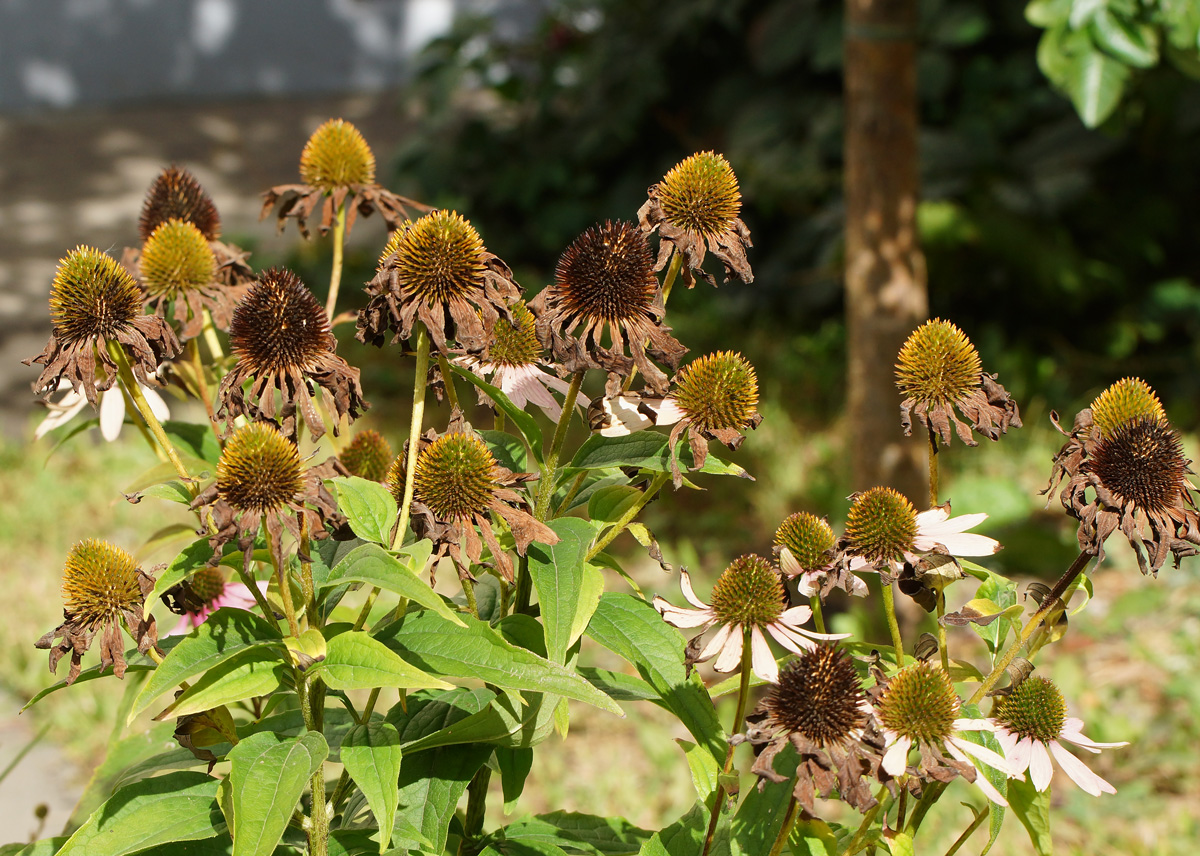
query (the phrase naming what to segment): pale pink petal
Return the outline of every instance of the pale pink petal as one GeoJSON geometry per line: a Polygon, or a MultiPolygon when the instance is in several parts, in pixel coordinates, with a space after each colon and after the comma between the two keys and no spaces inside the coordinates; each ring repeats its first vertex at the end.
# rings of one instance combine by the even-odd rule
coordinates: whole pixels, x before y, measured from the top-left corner
{"type": "Polygon", "coordinates": [[[721,651],[718,655],[713,667],[717,672],[730,672],[738,668],[743,655],[744,633],[741,625],[725,625],[731,631],[721,651]]]}
{"type": "MultiPolygon", "coordinates": [[[[719,627],[717,633],[713,636],[697,658],[697,662],[702,662],[711,658],[724,650],[731,637],[733,629],[733,625],[726,624],[719,627]]],[[[740,656],[740,635],[738,635],[738,650],[740,656]]]]}
{"type": "Polygon", "coordinates": [[[760,628],[754,627],[751,632],[752,672],[770,683],[776,683],[778,679],[778,667],[768,644],[760,628]]]}
{"type": "Polygon", "coordinates": [[[1017,775],[1010,760],[988,748],[952,735],[945,740],[948,747],[955,746],[977,758],[987,765],[1010,775],[1017,775]]]}
{"type": "Polygon", "coordinates": [[[638,397],[618,396],[614,398],[603,398],[601,404],[602,410],[608,416],[607,425],[598,432],[603,436],[611,437],[624,436],[650,427],[655,424],[654,420],[640,411],[638,406],[643,401],[638,397]]]}
{"type": "Polygon", "coordinates": [[[1102,793],[1116,794],[1116,788],[1092,771],[1081,761],[1074,756],[1056,741],[1050,741],[1050,749],[1064,771],[1082,790],[1094,796],[1098,796],[1102,793]]]}
{"type": "Polygon", "coordinates": [[[855,596],[864,597],[868,594],[868,587],[866,583],[858,577],[851,575],[851,594],[855,596]]]}
{"type": "Polygon", "coordinates": [[[1045,744],[1039,740],[1035,741],[1031,740],[1030,763],[1028,769],[1031,782],[1037,791],[1044,791],[1050,785],[1053,772],[1050,756],[1045,744]]]}
{"type": "Polygon", "coordinates": [[[940,544],[952,555],[963,556],[985,556],[994,554],[1001,549],[1001,544],[995,539],[980,535],[972,534],[952,534],[939,537],[936,542],[940,544]]]}
{"type": "Polygon", "coordinates": [[[1000,743],[1004,755],[1015,768],[1014,756],[1014,752],[1016,748],[1017,740],[1016,736],[1004,729],[995,731],[996,740],[1000,743]]]}
{"type": "Polygon", "coordinates": [[[647,403],[656,414],[655,425],[664,426],[676,423],[686,416],[672,396],[668,396],[659,402],[651,400],[647,403]]]}
{"type": "Polygon", "coordinates": [[[117,439],[124,421],[125,409],[124,396],[119,386],[115,386],[102,394],[99,409],[99,420],[101,433],[105,440],[111,442],[117,439]]]}
{"type": "Polygon", "coordinates": [[[812,611],[809,606],[799,605],[786,610],[779,616],[778,620],[786,624],[796,626],[805,624],[812,616],[812,611]]]}
{"type": "Polygon", "coordinates": [[[696,610],[678,607],[671,604],[660,597],[656,596],[653,602],[653,606],[662,616],[665,621],[675,627],[680,628],[690,628],[711,625],[715,619],[710,610],[696,610]]]}
{"type": "Polygon", "coordinates": [[[802,636],[811,639],[816,639],[826,641],[834,641],[847,638],[851,635],[850,633],[840,634],[820,633],[794,624],[785,622],[782,618],[773,623],[785,632],[792,636],[798,637],[802,636]]]}
{"type": "MultiPolygon", "coordinates": [[[[209,608],[214,611],[222,607],[229,607],[248,610],[254,607],[257,602],[249,587],[241,583],[226,583],[220,595],[212,601],[209,608]]],[[[269,585],[267,581],[259,581],[255,584],[264,595],[269,585]]]]}
{"type": "Polygon", "coordinates": [[[949,516],[949,504],[933,508],[917,514],[916,519],[916,525],[919,534],[936,528],[947,520],[949,516]]]}
{"type": "Polygon", "coordinates": [[[802,654],[815,648],[815,643],[800,635],[789,633],[787,628],[777,622],[766,625],[766,630],[784,647],[796,654],[802,654]]]}
{"type": "Polygon", "coordinates": [[[953,724],[954,731],[984,731],[995,732],[995,725],[990,719],[956,719],[953,724]]]}
{"type": "Polygon", "coordinates": [[[887,750],[882,761],[882,768],[891,775],[896,776],[903,774],[907,766],[907,757],[912,741],[906,736],[898,736],[895,743],[887,750]]]}
{"type": "Polygon", "coordinates": [[[1032,762],[1033,740],[1028,737],[1024,737],[1018,738],[1016,734],[1011,736],[1015,741],[1015,745],[1011,753],[1006,752],[1014,769],[1022,772],[1028,769],[1032,762]]]}
{"type": "Polygon", "coordinates": [[[795,558],[789,548],[783,547],[780,552],[779,557],[779,562],[780,568],[784,573],[790,577],[794,577],[805,572],[795,558]]]}
{"type": "Polygon", "coordinates": [[[686,569],[680,569],[680,584],[682,592],[689,603],[698,608],[705,609],[710,609],[709,605],[703,602],[695,593],[690,580],[690,575],[686,569]]]}
{"type": "Polygon", "coordinates": [[[161,422],[168,420],[170,417],[169,409],[165,401],[159,393],[151,387],[142,385],[142,390],[148,404],[153,415],[161,422]]]}
{"type": "Polygon", "coordinates": [[[1058,739],[1070,742],[1087,751],[1098,754],[1101,749],[1122,747],[1128,745],[1128,742],[1096,742],[1080,733],[1084,723],[1079,718],[1068,718],[1064,723],[1058,739]]]}
{"type": "MultiPolygon", "coordinates": [[[[989,781],[984,771],[976,768],[976,775],[974,784],[993,802],[1004,807],[1008,806],[1007,801],[989,781]]],[[[970,764],[971,760],[959,749],[979,749],[979,747],[962,740],[951,738],[945,744],[949,753],[959,761],[970,764]]],[[[1001,767],[997,769],[1005,769],[1001,767]]]]}
{"type": "Polygon", "coordinates": [[[49,405],[49,414],[39,425],[35,432],[35,438],[39,439],[49,432],[68,422],[81,412],[88,403],[86,397],[71,391],[65,395],[55,404],[49,405]]]}
{"type": "Polygon", "coordinates": [[[797,583],[797,591],[803,596],[810,598],[819,594],[820,590],[820,580],[821,572],[803,572],[796,577],[797,583]]]}

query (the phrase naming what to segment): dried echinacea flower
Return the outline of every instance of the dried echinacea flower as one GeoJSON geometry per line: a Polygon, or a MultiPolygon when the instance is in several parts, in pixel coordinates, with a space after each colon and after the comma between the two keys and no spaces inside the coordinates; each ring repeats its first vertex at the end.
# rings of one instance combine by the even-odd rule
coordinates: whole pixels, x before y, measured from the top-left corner
{"type": "Polygon", "coordinates": [[[41,362],[45,367],[33,386],[34,392],[43,397],[58,389],[60,379],[66,379],[76,393],[82,393],[93,406],[98,406],[98,393],[112,388],[118,377],[118,365],[109,347],[122,348],[138,383],[150,385],[159,366],[179,353],[181,345],[169,325],[159,316],[142,314],[143,300],[142,293],[133,277],[112,258],[95,248],[79,246],[59,262],[50,293],[51,336],[42,353],[23,362],[27,365],[41,362]]]}
{"type": "MultiPolygon", "coordinates": [[[[412,507],[412,525],[417,537],[432,539],[436,557],[450,555],[462,579],[470,579],[470,566],[481,562],[484,543],[489,548],[495,568],[510,582],[515,579],[512,561],[500,545],[492,526],[496,517],[503,519],[512,533],[518,554],[524,555],[532,541],[554,545],[559,539],[555,532],[526,511],[527,502],[513,489],[536,477],[530,473],[514,473],[498,464],[484,442],[456,409],[446,434],[439,436],[431,429],[421,440],[415,467],[412,507]]],[[[398,503],[403,501],[407,455],[400,455],[389,472],[386,482],[398,503]]]]}
{"type": "Polygon", "coordinates": [[[278,205],[277,222],[281,231],[289,217],[295,218],[302,235],[309,238],[307,221],[317,207],[322,205],[319,231],[323,236],[332,227],[339,208],[346,205],[346,233],[350,231],[357,214],[367,216],[378,210],[389,230],[399,229],[409,217],[408,209],[429,210],[427,206],[393,193],[375,183],[375,158],[368,144],[354,125],[340,118],[328,120],[316,129],[302,151],[300,163],[301,183],[275,186],[264,193],[263,218],[278,205]]]}
{"type": "MultiPolygon", "coordinates": [[[[171,611],[181,616],[179,624],[166,635],[171,636],[187,634],[205,622],[211,614],[224,607],[248,610],[256,605],[257,600],[249,587],[241,583],[228,582],[220,569],[206,566],[197,570],[189,580],[185,580],[163,593],[162,598],[171,611]]],[[[267,581],[259,581],[255,583],[264,594],[268,586],[267,581]]]]}
{"type": "Polygon", "coordinates": [[[663,362],[674,371],[687,349],[670,335],[670,329],[661,323],[665,312],[660,287],[653,270],[650,249],[642,233],[630,223],[609,221],[590,227],[569,246],[558,262],[554,283],[542,291],[529,305],[537,320],[538,338],[567,373],[578,373],[594,367],[608,372],[607,395],[615,396],[635,366],[643,374],[647,388],[656,396],[666,395],[669,378],[653,361],[663,362]],[[606,330],[610,345],[603,345],[606,330]]]}
{"type": "Polygon", "coordinates": [[[294,273],[281,267],[266,271],[235,310],[230,329],[230,342],[238,361],[219,386],[217,416],[227,419],[230,425],[237,416],[245,415],[253,419],[279,419],[285,435],[297,437],[296,413],[298,409],[314,440],[324,433],[327,427],[312,398],[318,387],[325,391],[324,400],[335,417],[334,434],[342,417],[357,418],[368,405],[363,401],[359,370],[335,354],[336,341],[324,309],[294,273]]]}
{"type": "Polygon", "coordinates": [[[513,280],[511,270],[498,257],[487,251],[477,231],[458,213],[439,209],[395,232],[382,253],[377,274],[365,288],[371,299],[358,316],[357,339],[381,347],[388,329],[394,330],[393,342],[410,338],[417,320],[427,327],[433,345],[443,354],[450,355],[449,339],[454,339],[460,350],[480,355],[489,343],[489,331],[501,316],[512,322],[511,306],[520,299],[520,286],[513,280]]]}
{"type": "Polygon", "coordinates": [[[220,561],[224,544],[234,543],[243,554],[245,569],[249,572],[253,557],[254,543],[264,522],[277,565],[282,559],[282,535],[285,530],[300,538],[300,518],[305,517],[309,536],[320,540],[327,535],[326,523],[340,523],[336,502],[323,485],[323,480],[348,473],[333,457],[321,465],[305,469],[296,445],[281,434],[272,423],[250,423],[237,430],[226,444],[218,461],[216,480],[192,501],[191,507],[213,521],[209,543],[215,552],[209,564],[215,565],[220,561]]]}
{"type": "Polygon", "coordinates": [[[1021,427],[1017,405],[993,375],[983,373],[978,352],[963,332],[947,321],[935,319],[925,323],[912,333],[900,350],[896,366],[897,384],[904,399],[901,405],[901,423],[906,435],[911,434],[913,413],[921,424],[939,436],[945,445],[951,442],[951,423],[962,442],[970,446],[978,445],[971,433],[971,428],[994,441],[1011,426],[1021,427]],[[970,427],[957,419],[955,408],[971,423],[970,427]]]}
{"type": "Polygon", "coordinates": [[[382,434],[372,429],[366,429],[356,433],[350,442],[337,456],[350,474],[375,482],[385,482],[389,469],[394,457],[391,445],[382,434]]]}
{"type": "Polygon", "coordinates": [[[815,812],[814,797],[829,798],[836,789],[841,799],[863,813],[877,804],[869,784],[879,776],[880,757],[877,750],[863,741],[873,711],[848,653],[832,645],[817,645],[780,669],[778,679],[754,713],[747,717],[749,740],[756,744],[765,744],[751,771],[766,780],[778,783],[789,779],[772,768],[775,756],[790,742],[799,756],[794,789],[795,798],[808,812],[815,812]]]}
{"type": "Polygon", "coordinates": [[[865,596],[867,592],[866,584],[836,561],[836,539],[831,527],[826,520],[808,512],[797,512],[785,519],[775,533],[774,548],[778,555],[780,568],[785,575],[796,580],[799,593],[807,598],[816,595],[824,598],[835,588],[841,588],[851,594],[865,596]]]}
{"type": "Polygon", "coordinates": [[[50,649],[49,667],[53,674],[62,655],[71,653],[71,664],[66,683],[72,684],[80,674],[82,656],[88,649],[96,635],[100,635],[101,668],[112,666],[116,677],[122,678],[127,668],[121,634],[122,623],[136,644],[138,651],[144,654],[157,643],[157,630],[153,616],[143,617],[145,597],[153,590],[154,580],[138,568],[133,558],[123,550],[100,540],[86,540],[75,545],[68,554],[63,573],[62,592],[64,607],[64,622],[57,628],[41,637],[35,644],[38,649],[50,649]]]}
{"type": "Polygon", "coordinates": [[[707,251],[711,251],[724,264],[726,282],[732,275],[747,283],[753,282],[753,273],[746,257],[746,249],[752,246],[749,230],[740,218],[741,197],[736,176],[728,162],[722,155],[709,151],[692,155],[671,169],[661,181],[649,189],[647,202],[638,210],[640,228],[647,234],[658,231],[660,245],[655,270],[663,270],[675,253],[681,256],[684,281],[689,288],[694,286],[696,273],[715,286],[715,278],[701,268],[707,251]]]}

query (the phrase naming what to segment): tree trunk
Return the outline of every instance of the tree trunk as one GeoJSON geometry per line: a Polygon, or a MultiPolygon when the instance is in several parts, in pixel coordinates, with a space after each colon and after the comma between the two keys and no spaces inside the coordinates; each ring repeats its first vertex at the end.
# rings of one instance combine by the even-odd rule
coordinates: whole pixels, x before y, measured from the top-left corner
{"type": "Polygon", "coordinates": [[[928,314],[925,268],[916,233],[916,209],[919,192],[915,46],[916,0],[846,0],[844,55],[845,91],[846,310],[848,342],[848,411],[850,448],[853,454],[853,489],[864,490],[877,485],[891,485],[922,507],[928,491],[924,452],[928,439],[902,436],[894,366],[901,345],[928,314]]]}

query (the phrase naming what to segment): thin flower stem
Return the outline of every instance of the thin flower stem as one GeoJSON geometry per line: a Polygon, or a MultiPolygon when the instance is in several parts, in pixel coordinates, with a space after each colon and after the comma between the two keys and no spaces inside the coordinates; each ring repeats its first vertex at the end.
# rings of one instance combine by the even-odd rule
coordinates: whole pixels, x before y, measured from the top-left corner
{"type": "Polygon", "coordinates": [[[460,576],[460,580],[468,608],[472,616],[478,619],[480,616],[473,582],[467,577],[460,576]]]}
{"type": "Polygon", "coordinates": [[[307,623],[318,629],[321,625],[320,618],[316,607],[315,588],[312,570],[310,550],[311,549],[307,515],[300,514],[300,537],[298,550],[301,572],[301,589],[305,602],[305,611],[307,623]]]}
{"type": "Polygon", "coordinates": [[[477,840],[482,833],[485,817],[487,794],[491,776],[491,769],[485,765],[478,770],[468,786],[468,802],[463,823],[464,834],[458,851],[461,856],[474,856],[481,849],[477,840]]]}
{"type": "Polygon", "coordinates": [[[546,523],[557,478],[557,469],[558,459],[562,449],[583,377],[584,372],[576,372],[572,378],[564,402],[562,412],[553,437],[551,447],[541,471],[539,487],[535,508],[535,518],[546,523]]]}
{"type": "MultiPolygon", "coordinates": [[[[351,779],[347,770],[343,768],[326,807],[327,817],[331,818],[335,816],[340,809],[342,801],[347,797],[351,779]]],[[[363,711],[358,717],[357,724],[365,725],[369,722],[380,693],[380,688],[376,687],[371,690],[366,704],[363,711]]]]}
{"type": "Polygon", "coordinates": [[[584,561],[589,561],[602,551],[622,532],[627,528],[667,481],[670,475],[666,473],[658,473],[644,491],[638,501],[629,509],[622,516],[596,544],[591,548],[586,556],[584,561]]]}
{"type": "Polygon", "coordinates": [[[243,567],[238,567],[237,571],[242,580],[243,584],[249,589],[257,604],[262,611],[264,616],[268,621],[275,622],[275,614],[253,576],[243,567]]]}
{"type": "Polygon", "coordinates": [[[193,339],[188,342],[189,351],[195,376],[196,390],[205,408],[209,423],[220,448],[223,445],[221,434],[218,428],[210,393],[204,374],[204,368],[197,339],[193,339]]]}
{"type": "Polygon", "coordinates": [[[439,352],[437,358],[443,379],[443,384],[447,400],[452,409],[460,409],[459,401],[453,379],[454,375],[445,356],[439,352]]]}
{"type": "Polygon", "coordinates": [[[889,629],[898,670],[903,668],[904,655],[903,650],[903,644],[897,619],[894,599],[893,584],[881,584],[883,602],[885,610],[885,614],[889,629]]]}
{"type": "Polygon", "coordinates": [[[428,332],[423,323],[417,321],[416,325],[417,339],[416,364],[404,491],[393,548],[398,551],[403,543],[409,520],[414,490],[416,464],[424,412],[426,381],[428,371],[430,344],[428,332]]]}
{"type": "Polygon", "coordinates": [[[662,287],[664,308],[667,301],[671,293],[674,282],[681,270],[683,261],[683,256],[677,249],[673,254],[667,273],[664,277],[662,287]]]}
{"type": "Polygon", "coordinates": [[[1020,651],[1041,625],[1046,616],[1055,609],[1057,603],[1094,556],[1086,551],[1081,551],[1079,555],[1042,601],[1041,605],[1028,621],[1019,637],[1005,652],[968,701],[969,704],[978,704],[996,684],[1020,651]]]}
{"type": "Polygon", "coordinates": [[[208,309],[202,309],[203,324],[202,329],[202,333],[208,346],[211,358],[215,361],[223,359],[225,355],[224,350],[217,335],[215,324],[208,309]]]}
{"type": "Polygon", "coordinates": [[[358,631],[362,629],[381,590],[377,585],[371,589],[363,606],[352,627],[352,631],[358,631]]]}
{"type": "Polygon", "coordinates": [[[876,795],[877,804],[867,811],[853,837],[843,852],[842,856],[852,856],[866,845],[866,837],[871,826],[889,794],[885,785],[876,795]]]}
{"type": "Polygon", "coordinates": [[[937,508],[939,503],[939,449],[937,435],[932,427],[929,427],[928,434],[929,438],[928,461],[929,483],[929,508],[937,508]]]}
{"type": "MultiPolygon", "coordinates": [[[[798,814],[798,802],[793,792],[790,799],[783,823],[768,856],[780,856],[788,842],[798,814]]],[[[796,779],[792,779],[793,787],[796,779]]]]}
{"type": "MultiPolygon", "coordinates": [[[[135,419],[133,423],[159,461],[165,463],[169,461],[161,446],[147,427],[144,421],[135,419]]],[[[127,412],[136,410],[136,406],[122,382],[119,390],[125,402],[127,412]]]]}
{"type": "Polygon", "coordinates": [[[581,470],[574,480],[562,502],[555,511],[555,517],[561,516],[568,508],[570,503],[578,493],[582,486],[588,473],[588,470],[581,470]]]}
{"type": "Polygon", "coordinates": [[[936,619],[935,623],[938,646],[942,668],[949,675],[950,670],[947,641],[947,631],[942,619],[945,614],[946,606],[944,590],[939,589],[936,593],[936,619]]]}
{"type": "MultiPolygon", "coordinates": [[[[309,845],[309,853],[315,856],[326,856],[329,836],[329,821],[325,793],[324,769],[322,763],[310,778],[310,786],[312,794],[311,828],[307,830],[309,845]]],[[[324,691],[319,678],[314,678],[311,687],[302,674],[297,672],[296,679],[302,717],[308,731],[318,732],[322,730],[324,691]]]]}
{"type": "Polygon", "coordinates": [[[989,811],[977,811],[973,820],[959,837],[946,852],[945,856],[953,856],[966,842],[969,838],[982,824],[989,815],[989,811]]]}
{"type": "Polygon", "coordinates": [[[501,431],[505,430],[506,420],[505,413],[497,408],[494,410],[493,429],[497,431],[501,431]]]}
{"type": "Polygon", "coordinates": [[[191,487],[192,480],[168,436],[152,410],[142,391],[141,387],[134,376],[124,349],[117,343],[111,341],[108,345],[108,351],[116,363],[121,381],[141,416],[182,479],[191,487]]]}
{"type": "Polygon", "coordinates": [[[281,558],[276,551],[276,545],[269,530],[264,528],[267,546],[280,591],[280,596],[288,623],[290,634],[294,637],[299,637],[301,633],[291,595],[290,582],[284,571],[281,558]]]}
{"type": "MultiPolygon", "coordinates": [[[[734,720],[730,733],[731,736],[740,732],[744,721],[749,695],[749,686],[752,673],[752,630],[747,626],[743,631],[743,643],[738,698],[734,720]]],[[[719,779],[709,823],[701,856],[707,856],[711,847],[721,810],[726,798],[726,791],[723,781],[719,779]]],[[[729,776],[733,768],[735,746],[731,743],[728,750],[721,778],[729,776]]]]}
{"type": "Polygon", "coordinates": [[[820,597],[817,593],[810,597],[810,606],[813,616],[815,629],[820,633],[826,633],[825,625],[820,597]]]}
{"type": "Polygon", "coordinates": [[[326,307],[326,314],[329,319],[333,319],[339,293],[343,267],[344,244],[346,221],[346,203],[344,199],[337,209],[333,232],[333,254],[329,290],[326,307]]]}

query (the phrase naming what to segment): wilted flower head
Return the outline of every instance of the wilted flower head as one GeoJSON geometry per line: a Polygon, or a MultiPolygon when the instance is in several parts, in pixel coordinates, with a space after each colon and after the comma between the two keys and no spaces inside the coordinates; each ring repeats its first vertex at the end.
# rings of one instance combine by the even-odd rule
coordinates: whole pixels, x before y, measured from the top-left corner
{"type": "Polygon", "coordinates": [[[867,593],[866,584],[843,567],[836,560],[836,539],[828,521],[808,512],[797,512],[785,519],[775,533],[774,542],[781,570],[789,577],[796,579],[798,592],[807,597],[818,595],[825,598],[834,587],[840,587],[852,594],[863,596],[867,593]]]}
{"type": "Polygon", "coordinates": [[[609,373],[608,393],[614,396],[635,365],[642,374],[648,388],[658,396],[667,394],[668,376],[651,361],[655,359],[675,369],[686,350],[661,322],[665,312],[660,287],[653,271],[650,250],[642,233],[630,223],[607,221],[589,228],[567,248],[558,262],[554,284],[542,291],[529,305],[537,319],[537,336],[567,372],[573,373],[596,367],[609,373]],[[606,329],[611,346],[603,344],[606,329]]]}
{"type": "Polygon", "coordinates": [[[95,248],[79,246],[60,261],[50,292],[51,336],[42,353],[23,362],[27,365],[40,362],[45,368],[33,385],[34,392],[43,397],[57,389],[60,380],[65,379],[95,407],[98,403],[98,393],[112,388],[118,377],[117,364],[109,350],[110,345],[125,350],[136,380],[146,386],[154,383],[153,376],[161,364],[178,354],[180,346],[175,334],[162,318],[142,314],[142,293],[132,276],[112,258],[95,248]]]}
{"type": "Polygon", "coordinates": [[[753,282],[753,273],[746,257],[746,249],[752,245],[749,230],[740,218],[741,198],[736,177],[728,162],[722,155],[709,151],[692,155],[672,168],[660,182],[649,189],[647,202],[638,210],[640,228],[647,234],[657,231],[661,240],[655,271],[664,269],[674,253],[681,254],[684,280],[689,289],[694,286],[696,273],[715,286],[715,278],[701,268],[707,249],[724,263],[726,282],[732,275],[746,283],[753,282]]]}
{"type": "Polygon", "coordinates": [[[86,540],[75,545],[68,554],[63,573],[62,589],[64,622],[57,628],[41,637],[35,644],[38,649],[50,649],[49,666],[52,674],[63,654],[71,653],[71,664],[66,683],[72,684],[80,674],[82,657],[96,635],[100,633],[101,668],[112,666],[117,677],[122,678],[127,668],[121,634],[122,623],[143,654],[158,642],[154,617],[143,618],[144,598],[153,590],[154,580],[139,569],[131,556],[121,549],[99,540],[86,540]]]}
{"type": "Polygon", "coordinates": [[[957,419],[955,408],[972,423],[970,427],[994,441],[1011,426],[1021,427],[1017,405],[993,376],[982,372],[979,354],[964,333],[954,325],[939,318],[925,323],[912,333],[901,349],[896,366],[897,384],[904,399],[901,405],[901,421],[906,435],[911,434],[913,412],[921,424],[940,436],[944,444],[950,444],[952,423],[960,439],[969,446],[977,445],[968,427],[957,419]]]}
{"type": "MultiPolygon", "coordinates": [[[[338,421],[342,417],[357,418],[368,405],[363,401],[359,370],[335,354],[336,343],[326,312],[296,275],[285,268],[271,268],[250,290],[236,309],[230,329],[230,341],[238,362],[222,381],[218,391],[218,415],[231,423],[237,417],[280,419],[283,432],[291,438],[297,435],[296,413],[298,409],[314,440],[323,434],[327,428],[311,397],[318,386],[325,391],[324,399],[338,421]],[[277,403],[275,391],[282,396],[277,403]]],[[[334,434],[339,430],[335,420],[334,434]]]]}
{"type": "Polygon", "coordinates": [[[372,429],[366,429],[356,433],[349,444],[339,453],[338,458],[350,474],[372,481],[382,482],[386,480],[389,468],[394,457],[391,445],[382,434],[372,429]]]}
{"type": "MultiPolygon", "coordinates": [[[[181,615],[180,622],[167,636],[184,635],[203,624],[212,613],[224,607],[248,610],[255,606],[257,601],[250,588],[243,584],[227,582],[221,569],[214,567],[202,567],[195,572],[192,577],[167,590],[162,597],[171,611],[181,615]]],[[[264,594],[268,586],[266,581],[255,583],[264,594]]]]}
{"type": "Polygon", "coordinates": [[[512,322],[511,306],[520,299],[520,286],[513,280],[511,270],[498,257],[487,251],[477,231],[457,212],[440,210],[432,212],[392,235],[381,257],[378,272],[365,289],[372,299],[359,315],[357,337],[362,342],[382,346],[387,329],[394,330],[393,342],[411,337],[415,321],[424,323],[437,350],[448,355],[451,349],[447,339],[454,339],[461,350],[478,355],[489,345],[489,331],[502,316],[512,322]]]}

